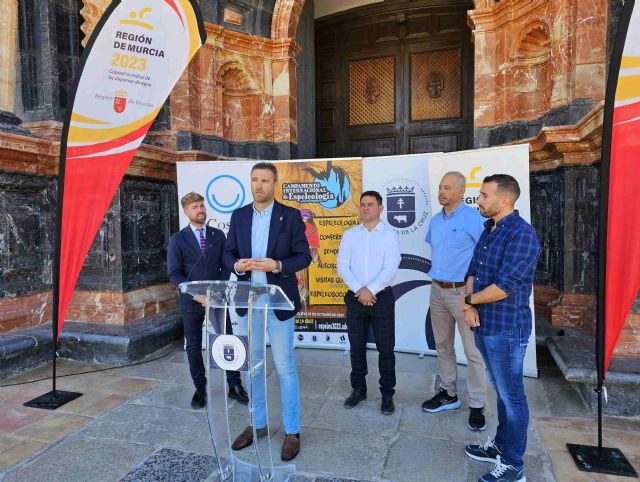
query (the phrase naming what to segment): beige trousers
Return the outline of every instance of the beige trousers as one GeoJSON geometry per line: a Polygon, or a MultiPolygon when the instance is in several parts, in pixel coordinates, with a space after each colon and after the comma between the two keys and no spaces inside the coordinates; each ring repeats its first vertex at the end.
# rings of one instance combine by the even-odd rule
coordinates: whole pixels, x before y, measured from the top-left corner
{"type": "Polygon", "coordinates": [[[441,379],[441,388],[445,389],[450,396],[457,396],[457,368],[455,348],[454,349],[456,324],[462,340],[465,355],[467,359],[467,384],[469,395],[469,407],[476,408],[484,407],[486,400],[486,380],[485,365],[482,357],[475,344],[474,335],[464,320],[464,316],[459,306],[459,298],[465,291],[465,287],[444,289],[434,282],[431,286],[430,304],[432,328],[436,345],[439,375],[441,379]]]}

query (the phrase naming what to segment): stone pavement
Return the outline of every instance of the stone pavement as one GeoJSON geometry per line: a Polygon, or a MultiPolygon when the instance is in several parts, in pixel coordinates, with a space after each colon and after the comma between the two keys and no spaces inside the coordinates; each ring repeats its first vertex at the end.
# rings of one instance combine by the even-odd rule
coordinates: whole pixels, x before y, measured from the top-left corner
{"type": "MultiPolygon", "coordinates": [[[[206,479],[215,469],[205,412],[189,408],[192,390],[184,352],[178,344],[169,355],[151,363],[59,379],[58,389],[83,391],[85,395],[54,412],[22,407],[22,403],[51,389],[50,381],[0,388],[0,481],[193,481],[206,479]]],[[[487,408],[488,430],[474,434],[465,427],[468,414],[464,381],[460,389],[464,405],[460,410],[434,414],[423,413],[419,405],[434,393],[436,358],[397,354],[397,377],[396,412],[390,416],[380,414],[375,352],[369,352],[369,399],[348,412],[341,405],[349,391],[349,358],[340,351],[297,349],[302,401],[302,451],[294,461],[296,468],[295,482],[346,481],[434,481],[461,482],[474,481],[492,466],[467,459],[463,452],[465,442],[483,442],[496,430],[495,395],[490,389],[487,408]]],[[[541,369],[539,379],[526,379],[525,384],[532,413],[526,459],[527,481],[603,481],[628,480],[577,472],[564,446],[565,442],[595,443],[595,421],[578,394],[552,365],[541,369]]],[[[640,419],[605,418],[605,439],[606,446],[618,446],[640,470],[640,419]]],[[[279,423],[279,390],[276,373],[271,372],[269,390],[274,459],[278,462],[283,433],[279,423]]],[[[48,376],[52,368],[45,366],[11,379],[1,380],[0,386],[48,376]]],[[[62,360],[58,370],[60,374],[99,369],[105,367],[62,360]]],[[[234,427],[243,427],[246,408],[233,402],[230,408],[234,427]]],[[[168,351],[163,350],[149,358],[157,358],[168,351]]],[[[459,369],[464,380],[465,366],[459,369]]]]}

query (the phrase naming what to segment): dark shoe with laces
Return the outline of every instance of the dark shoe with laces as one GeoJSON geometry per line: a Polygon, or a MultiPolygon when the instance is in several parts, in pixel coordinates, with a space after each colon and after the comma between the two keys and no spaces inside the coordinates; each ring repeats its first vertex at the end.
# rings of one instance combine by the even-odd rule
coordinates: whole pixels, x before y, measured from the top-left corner
{"type": "Polygon", "coordinates": [[[450,396],[444,388],[440,388],[438,393],[433,397],[422,404],[423,411],[435,413],[445,410],[454,410],[459,408],[461,404],[457,396],[450,396]]]}
{"type": "Polygon", "coordinates": [[[486,443],[480,445],[470,444],[466,445],[465,450],[466,455],[475,460],[479,461],[495,463],[502,454],[501,450],[499,450],[491,438],[489,437],[486,443]]]}
{"type": "Polygon", "coordinates": [[[289,461],[295,458],[298,454],[300,450],[300,434],[286,434],[285,438],[283,442],[281,454],[281,460],[285,461],[289,461]]]}
{"type": "Polygon", "coordinates": [[[395,410],[395,406],[392,398],[383,398],[382,400],[381,407],[381,411],[384,415],[388,415],[392,414],[395,410]]]}
{"type": "Polygon", "coordinates": [[[205,407],[207,400],[206,391],[205,387],[197,388],[192,398],[191,405],[192,408],[201,408],[205,407]]]}
{"type": "Polygon", "coordinates": [[[242,404],[248,404],[249,400],[248,395],[246,391],[243,386],[239,384],[229,388],[228,395],[228,399],[233,399],[237,401],[242,404]]]}
{"type": "Polygon", "coordinates": [[[486,421],[484,415],[484,408],[478,408],[470,407],[470,413],[468,422],[468,426],[470,430],[475,431],[482,431],[486,429],[486,421]]]}
{"type": "MultiPolygon", "coordinates": [[[[253,426],[247,426],[243,432],[238,436],[236,438],[232,444],[232,449],[238,451],[236,450],[241,450],[249,446],[253,443],[253,426]]],[[[268,434],[267,427],[265,427],[256,430],[257,437],[262,438],[268,434]]]]}
{"type": "Polygon", "coordinates": [[[526,482],[526,478],[523,469],[517,469],[511,465],[503,463],[499,455],[498,454],[496,462],[492,470],[478,479],[478,482],[526,482]]]}
{"type": "Polygon", "coordinates": [[[366,391],[358,390],[354,389],[348,398],[345,400],[344,405],[345,408],[350,409],[354,407],[361,401],[365,400],[367,396],[366,395],[366,391]]]}

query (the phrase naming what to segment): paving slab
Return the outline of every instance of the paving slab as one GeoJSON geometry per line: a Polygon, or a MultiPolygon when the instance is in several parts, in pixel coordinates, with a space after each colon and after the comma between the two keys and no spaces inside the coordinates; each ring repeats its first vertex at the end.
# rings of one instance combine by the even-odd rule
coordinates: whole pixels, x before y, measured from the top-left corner
{"type": "Polygon", "coordinates": [[[370,434],[385,437],[391,437],[397,432],[402,410],[397,408],[392,415],[383,415],[380,410],[380,402],[367,400],[361,402],[351,409],[345,409],[342,400],[328,399],[317,414],[311,418],[309,425],[315,428],[334,430],[347,433],[370,434]]]}
{"type": "Polygon", "coordinates": [[[407,482],[423,482],[462,481],[466,480],[466,471],[464,448],[462,444],[410,434],[403,434],[394,441],[389,450],[383,474],[383,478],[407,482]]]}
{"type": "MultiPolygon", "coordinates": [[[[295,460],[296,470],[305,473],[310,473],[328,477],[337,476],[361,480],[378,480],[382,474],[388,442],[387,438],[369,434],[353,433],[308,427],[302,426],[301,451],[295,460]]],[[[279,453],[280,448],[277,444],[273,444],[275,450],[279,453]]]]}
{"type": "MultiPolygon", "coordinates": [[[[212,461],[213,451],[205,411],[190,408],[193,389],[184,352],[180,345],[169,356],[143,365],[62,378],[59,388],[84,392],[84,396],[53,413],[22,407],[23,402],[50,390],[50,381],[0,389],[3,410],[0,414],[0,480],[86,480],[181,480],[193,476],[184,470],[189,460],[212,461]],[[159,473],[172,466],[175,472],[163,479],[159,473]]],[[[294,482],[417,481],[471,482],[491,469],[491,465],[468,460],[462,452],[466,442],[482,443],[495,433],[496,418],[495,391],[489,387],[486,414],[489,427],[483,432],[471,432],[467,427],[468,410],[465,366],[459,366],[459,395],[463,408],[431,415],[422,411],[421,403],[434,394],[437,378],[436,357],[396,354],[397,377],[396,412],[390,416],[381,415],[376,351],[369,350],[368,399],[349,411],[342,406],[350,391],[350,358],[335,350],[296,349],[301,389],[302,453],[295,459],[296,475],[294,482]]],[[[528,446],[525,460],[528,480],[541,481],[568,480],[607,482],[614,479],[578,475],[565,447],[566,442],[591,442],[595,440],[595,420],[573,387],[562,378],[558,370],[541,369],[541,378],[524,380],[531,412],[528,446]]],[[[605,443],[622,449],[636,467],[640,466],[640,419],[605,418],[605,443]]],[[[271,425],[271,453],[275,464],[280,464],[280,451],[284,433],[281,423],[280,385],[268,350],[268,390],[271,425]]],[[[234,401],[230,405],[231,440],[248,424],[247,407],[234,401]]],[[[68,364],[61,359],[66,374],[85,369],[89,364],[68,364]]],[[[251,459],[252,448],[238,453],[241,459],[251,459]]],[[[23,374],[21,380],[34,379],[31,374],[23,374]]],[[[258,447],[266,447],[266,439],[259,440],[258,447]]]]}
{"type": "Polygon", "coordinates": [[[210,454],[212,449],[205,412],[202,410],[198,411],[130,404],[125,404],[94,422],[80,432],[85,437],[102,438],[134,443],[148,444],[158,448],[173,448],[190,452],[210,454]]]}
{"type": "Polygon", "coordinates": [[[31,461],[7,474],[3,482],[43,481],[52,482],[96,482],[117,481],[123,477],[134,467],[146,460],[153,453],[154,449],[151,445],[124,442],[120,440],[113,440],[101,438],[90,438],[82,436],[72,436],[53,446],[31,461]]]}
{"type": "Polygon", "coordinates": [[[36,420],[45,416],[47,412],[39,409],[21,406],[21,404],[8,402],[3,404],[2,411],[2,417],[0,417],[0,434],[9,434],[28,425],[36,420]]]}
{"type": "Polygon", "coordinates": [[[78,415],[58,413],[54,413],[47,411],[47,415],[20,429],[13,432],[13,435],[20,438],[29,439],[48,444],[54,442],[63,438],[81,426],[89,422],[91,418],[78,415]]]}
{"type": "Polygon", "coordinates": [[[488,437],[494,436],[497,425],[496,417],[486,416],[487,429],[483,431],[473,432],[468,428],[468,411],[460,409],[456,410],[449,410],[436,413],[426,413],[419,407],[412,406],[404,408],[399,428],[400,434],[417,435],[431,438],[454,441],[461,444],[472,443],[484,443],[488,437]]]}
{"type": "Polygon", "coordinates": [[[48,444],[32,440],[14,438],[14,443],[0,453],[0,472],[15,465],[30,457],[36,453],[46,448],[48,444]]]}

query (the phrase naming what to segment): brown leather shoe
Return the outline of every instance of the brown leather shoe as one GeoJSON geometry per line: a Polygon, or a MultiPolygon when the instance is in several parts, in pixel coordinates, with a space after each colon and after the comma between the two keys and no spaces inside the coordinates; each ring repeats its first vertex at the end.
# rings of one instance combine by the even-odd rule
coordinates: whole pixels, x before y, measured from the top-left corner
{"type": "Polygon", "coordinates": [[[298,454],[300,450],[300,434],[287,434],[284,440],[282,448],[281,457],[282,461],[289,461],[295,458],[298,454]]]}
{"type": "MultiPolygon", "coordinates": [[[[247,426],[243,432],[236,438],[232,444],[232,449],[237,451],[245,448],[253,443],[253,426],[247,426]]],[[[257,429],[257,437],[261,438],[267,435],[267,427],[263,427],[265,428],[257,429]]]]}

